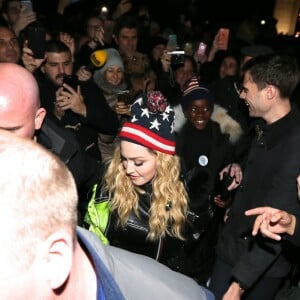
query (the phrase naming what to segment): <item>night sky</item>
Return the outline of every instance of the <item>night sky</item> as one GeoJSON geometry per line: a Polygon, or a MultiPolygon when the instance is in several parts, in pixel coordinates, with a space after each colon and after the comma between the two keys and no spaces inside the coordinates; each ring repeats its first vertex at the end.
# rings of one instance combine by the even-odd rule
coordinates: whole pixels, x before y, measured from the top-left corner
{"type": "MultiPolygon", "coordinates": [[[[194,22],[201,22],[206,19],[212,22],[218,23],[222,23],[225,25],[230,24],[237,24],[251,15],[254,15],[258,17],[271,17],[273,13],[275,4],[275,0],[252,0],[246,1],[228,0],[224,1],[218,0],[195,0],[194,3],[193,16],[194,22]]],[[[162,21],[163,25],[168,24],[174,24],[178,23],[178,15],[187,11],[187,0],[151,0],[149,4],[151,5],[153,17],[162,21]],[[167,9],[162,9],[162,5],[166,8],[167,9]]]]}

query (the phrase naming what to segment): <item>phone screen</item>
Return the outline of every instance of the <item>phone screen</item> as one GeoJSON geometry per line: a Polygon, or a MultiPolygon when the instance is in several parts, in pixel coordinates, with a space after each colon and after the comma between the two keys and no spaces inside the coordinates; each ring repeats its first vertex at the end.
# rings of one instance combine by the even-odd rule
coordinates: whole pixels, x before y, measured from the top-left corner
{"type": "Polygon", "coordinates": [[[29,0],[22,0],[21,3],[23,9],[24,7],[24,11],[28,12],[32,12],[33,10],[32,2],[29,0]]]}
{"type": "Polygon", "coordinates": [[[168,37],[167,49],[170,51],[176,50],[177,48],[177,35],[175,34],[170,34],[168,37]]]}
{"type": "Polygon", "coordinates": [[[218,34],[218,39],[219,49],[222,50],[227,50],[228,48],[229,33],[229,29],[227,28],[220,28],[218,34]]]}

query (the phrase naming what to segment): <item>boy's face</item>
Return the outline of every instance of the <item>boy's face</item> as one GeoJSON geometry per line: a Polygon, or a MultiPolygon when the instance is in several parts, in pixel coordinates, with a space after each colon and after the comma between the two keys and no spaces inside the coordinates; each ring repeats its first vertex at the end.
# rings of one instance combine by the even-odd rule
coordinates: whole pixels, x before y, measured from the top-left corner
{"type": "Polygon", "coordinates": [[[199,130],[203,130],[206,126],[211,117],[213,111],[213,107],[210,101],[205,99],[198,99],[200,100],[195,100],[191,102],[187,109],[185,113],[186,118],[192,123],[195,128],[199,130]]]}

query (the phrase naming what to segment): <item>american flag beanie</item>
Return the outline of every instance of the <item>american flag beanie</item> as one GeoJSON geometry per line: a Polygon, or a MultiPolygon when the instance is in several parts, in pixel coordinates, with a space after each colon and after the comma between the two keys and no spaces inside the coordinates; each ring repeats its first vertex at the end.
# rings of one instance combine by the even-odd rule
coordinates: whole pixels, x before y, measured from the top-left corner
{"type": "Polygon", "coordinates": [[[175,155],[174,117],[174,110],[160,91],[151,91],[149,92],[140,94],[131,106],[131,120],[123,123],[122,127],[119,133],[120,140],[125,140],[136,143],[151,149],[168,154],[175,155]]]}

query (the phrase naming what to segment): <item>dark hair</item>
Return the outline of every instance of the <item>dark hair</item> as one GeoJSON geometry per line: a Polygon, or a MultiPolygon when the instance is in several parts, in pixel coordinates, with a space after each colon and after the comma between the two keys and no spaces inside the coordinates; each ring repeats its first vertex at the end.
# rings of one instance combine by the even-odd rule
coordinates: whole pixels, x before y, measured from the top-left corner
{"type": "Polygon", "coordinates": [[[195,75],[197,75],[197,63],[193,57],[194,56],[188,55],[184,55],[184,62],[183,64],[173,65],[172,64],[172,69],[175,71],[181,67],[183,67],[185,62],[188,61],[190,61],[192,65],[193,73],[195,75]]]}
{"type": "Polygon", "coordinates": [[[262,56],[248,60],[243,67],[243,72],[249,72],[251,76],[253,81],[257,86],[259,90],[263,89],[267,85],[272,85],[278,88],[281,98],[290,98],[293,91],[296,87],[298,83],[300,78],[299,69],[299,65],[296,57],[289,56],[285,55],[276,55],[271,55],[262,56]]]}
{"type": "Polygon", "coordinates": [[[120,32],[123,28],[136,29],[138,34],[139,29],[139,25],[138,20],[135,16],[131,15],[123,15],[116,19],[116,20],[114,28],[114,34],[117,38],[120,32]]]}
{"type": "Polygon", "coordinates": [[[57,53],[67,52],[71,53],[69,47],[62,42],[58,40],[50,40],[46,42],[46,52],[57,53]]]}

